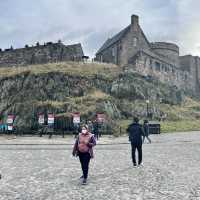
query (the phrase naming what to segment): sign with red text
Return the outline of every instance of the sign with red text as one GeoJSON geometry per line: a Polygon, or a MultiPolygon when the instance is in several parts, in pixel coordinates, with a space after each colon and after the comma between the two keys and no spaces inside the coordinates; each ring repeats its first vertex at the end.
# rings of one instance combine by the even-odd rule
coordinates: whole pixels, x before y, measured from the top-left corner
{"type": "Polygon", "coordinates": [[[7,124],[13,124],[14,120],[14,115],[8,115],[7,120],[7,124]]]}
{"type": "Polygon", "coordinates": [[[73,123],[76,124],[76,123],[79,124],[80,122],[80,113],[74,113],[72,114],[73,118],[73,123]]]}
{"type": "Polygon", "coordinates": [[[54,114],[48,114],[48,124],[54,124],[54,120],[55,118],[54,114]]]}

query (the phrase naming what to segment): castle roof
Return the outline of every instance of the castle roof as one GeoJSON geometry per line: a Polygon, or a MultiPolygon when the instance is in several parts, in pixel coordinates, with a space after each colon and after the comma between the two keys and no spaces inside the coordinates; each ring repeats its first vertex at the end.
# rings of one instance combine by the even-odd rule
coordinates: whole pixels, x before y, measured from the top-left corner
{"type": "Polygon", "coordinates": [[[96,54],[98,54],[112,45],[117,42],[124,37],[124,36],[130,29],[131,25],[130,25],[124,29],[110,39],[110,38],[107,40],[106,41],[102,46],[97,52],[96,54]]]}
{"type": "MultiPolygon", "coordinates": [[[[103,51],[117,42],[123,38],[128,31],[130,31],[131,25],[131,24],[118,33],[111,38],[107,39],[105,43],[102,46],[97,52],[96,54],[98,54],[102,52],[103,51]]],[[[150,44],[148,40],[140,26],[138,25],[142,35],[146,41],[149,45],[150,47],[150,44]]]]}

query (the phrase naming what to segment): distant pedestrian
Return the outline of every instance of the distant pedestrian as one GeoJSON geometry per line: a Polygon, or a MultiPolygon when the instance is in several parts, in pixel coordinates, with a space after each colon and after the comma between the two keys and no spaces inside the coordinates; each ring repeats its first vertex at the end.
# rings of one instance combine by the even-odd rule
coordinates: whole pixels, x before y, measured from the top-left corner
{"type": "Polygon", "coordinates": [[[93,134],[91,134],[88,130],[88,126],[86,125],[84,125],[81,132],[77,138],[75,142],[72,154],[74,156],[79,156],[79,159],[80,161],[83,174],[81,177],[83,186],[84,185],[88,183],[87,182],[89,166],[90,159],[94,157],[93,152],[93,148],[96,144],[95,138],[94,138],[93,134]]]}
{"type": "Polygon", "coordinates": [[[76,139],[79,133],[80,131],[81,133],[81,128],[80,123],[74,123],[73,126],[74,124],[73,128],[74,136],[76,139]]]}
{"type": "Polygon", "coordinates": [[[93,124],[93,133],[95,137],[95,139],[99,140],[97,139],[99,139],[99,134],[100,136],[99,131],[99,125],[97,120],[95,120],[93,124]]]}
{"type": "Polygon", "coordinates": [[[149,125],[148,120],[144,120],[143,128],[144,132],[143,143],[144,143],[146,137],[149,142],[150,143],[151,143],[151,139],[149,137],[149,125]]]}
{"type": "Polygon", "coordinates": [[[88,121],[87,126],[88,124],[88,131],[91,133],[93,133],[93,125],[91,121],[88,121]]]}
{"type": "Polygon", "coordinates": [[[132,152],[132,158],[133,166],[136,167],[137,167],[136,156],[136,148],[138,152],[138,166],[142,166],[142,136],[144,136],[144,133],[142,127],[139,123],[139,120],[136,116],[134,119],[134,122],[131,124],[129,126],[127,130],[127,131],[129,135],[129,141],[131,142],[132,152]]]}
{"type": "Polygon", "coordinates": [[[51,139],[53,135],[54,131],[54,124],[48,124],[47,131],[48,129],[49,135],[49,139],[51,139]]]}

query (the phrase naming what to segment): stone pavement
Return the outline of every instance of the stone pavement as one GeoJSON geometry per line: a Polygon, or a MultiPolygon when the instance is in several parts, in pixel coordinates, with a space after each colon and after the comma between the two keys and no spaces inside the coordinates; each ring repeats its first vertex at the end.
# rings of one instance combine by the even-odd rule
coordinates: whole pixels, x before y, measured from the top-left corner
{"type": "Polygon", "coordinates": [[[75,140],[71,137],[63,138],[56,136],[50,140],[46,137],[41,138],[37,137],[19,137],[15,138],[12,136],[0,138],[0,172],[2,175],[0,182],[0,200],[80,200],[84,199],[89,200],[93,199],[98,200],[149,200],[153,199],[158,200],[200,200],[200,132],[193,132],[189,133],[183,133],[156,135],[151,136],[153,144],[144,144],[143,149],[143,154],[144,168],[133,168],[130,157],[130,146],[127,142],[127,137],[114,138],[105,136],[99,141],[95,149],[95,158],[91,162],[89,174],[89,184],[85,186],[80,185],[79,178],[81,175],[80,165],[78,159],[71,157],[72,144],[75,140]]]}
{"type": "MultiPolygon", "coordinates": [[[[44,135],[43,137],[35,136],[27,136],[29,135],[23,136],[7,135],[3,135],[1,136],[0,137],[0,145],[8,144],[13,145],[22,145],[20,144],[27,145],[50,145],[72,145],[74,142],[74,136],[65,135],[65,136],[63,139],[62,136],[54,135],[53,135],[51,139],[48,138],[48,135],[44,135]]],[[[101,137],[101,140],[99,140],[98,144],[103,145],[108,144],[123,143],[127,143],[127,136],[119,137],[121,138],[114,137],[111,135],[108,135],[101,137]]]]}

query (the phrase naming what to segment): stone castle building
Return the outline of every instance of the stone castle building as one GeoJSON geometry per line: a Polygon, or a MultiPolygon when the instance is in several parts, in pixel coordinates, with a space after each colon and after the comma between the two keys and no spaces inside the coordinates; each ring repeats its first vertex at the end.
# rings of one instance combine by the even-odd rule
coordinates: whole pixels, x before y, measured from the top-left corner
{"type": "Polygon", "coordinates": [[[27,45],[23,48],[17,49],[13,49],[12,47],[9,49],[5,49],[3,52],[0,48],[0,67],[5,67],[20,66],[25,65],[40,64],[53,62],[68,61],[80,61],[84,55],[81,44],[68,45],[64,45],[60,40],[56,43],[49,42],[41,46],[38,42],[35,46],[30,47],[27,45]]]}
{"type": "Polygon", "coordinates": [[[190,91],[193,93],[198,94],[200,93],[200,58],[189,55],[183,56],[179,56],[179,48],[176,44],[165,42],[155,42],[153,43],[149,42],[139,24],[139,17],[135,15],[131,15],[131,24],[124,29],[113,37],[106,40],[106,41],[98,51],[96,54],[96,60],[101,62],[112,63],[122,66],[124,66],[137,72],[145,76],[151,76],[156,78],[171,85],[190,91]]]}

